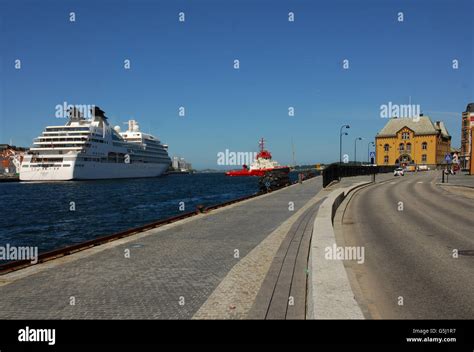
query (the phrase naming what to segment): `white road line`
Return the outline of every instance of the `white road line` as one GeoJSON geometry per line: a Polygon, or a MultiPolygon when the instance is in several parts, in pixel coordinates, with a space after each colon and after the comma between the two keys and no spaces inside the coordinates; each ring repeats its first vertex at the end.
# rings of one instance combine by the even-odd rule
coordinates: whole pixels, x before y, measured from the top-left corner
{"type": "Polygon", "coordinates": [[[419,181],[416,183],[420,184],[424,182],[423,181],[419,181]]]}

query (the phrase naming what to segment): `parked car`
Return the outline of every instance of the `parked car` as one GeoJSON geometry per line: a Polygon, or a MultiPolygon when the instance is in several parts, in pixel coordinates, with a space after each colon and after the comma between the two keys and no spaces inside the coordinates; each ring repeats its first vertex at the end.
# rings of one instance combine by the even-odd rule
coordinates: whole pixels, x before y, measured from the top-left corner
{"type": "Polygon", "coordinates": [[[394,171],[394,176],[404,176],[404,169],[402,168],[396,168],[394,171]]]}
{"type": "Polygon", "coordinates": [[[426,165],[418,165],[417,168],[418,171],[427,171],[431,169],[426,165]]]}

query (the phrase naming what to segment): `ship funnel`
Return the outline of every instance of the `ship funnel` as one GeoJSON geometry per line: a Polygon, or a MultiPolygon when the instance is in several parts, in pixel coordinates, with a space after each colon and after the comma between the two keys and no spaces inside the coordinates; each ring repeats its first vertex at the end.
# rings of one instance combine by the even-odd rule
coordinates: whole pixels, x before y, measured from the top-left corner
{"type": "Polygon", "coordinates": [[[97,118],[101,118],[101,119],[105,120],[108,118],[105,116],[105,112],[98,107],[99,106],[94,106],[91,110],[91,114],[93,119],[96,120],[97,118]]]}
{"type": "Polygon", "coordinates": [[[84,118],[82,111],[76,107],[72,106],[67,112],[68,112],[68,116],[71,121],[76,121],[83,120],[84,118]]]}

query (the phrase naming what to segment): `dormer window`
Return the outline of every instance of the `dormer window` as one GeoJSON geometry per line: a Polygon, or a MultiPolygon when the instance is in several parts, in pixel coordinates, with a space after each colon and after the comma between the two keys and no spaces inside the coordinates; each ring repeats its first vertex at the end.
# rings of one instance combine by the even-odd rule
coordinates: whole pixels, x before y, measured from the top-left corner
{"type": "Polygon", "coordinates": [[[402,140],[406,140],[410,139],[410,135],[409,132],[402,132],[402,140]]]}

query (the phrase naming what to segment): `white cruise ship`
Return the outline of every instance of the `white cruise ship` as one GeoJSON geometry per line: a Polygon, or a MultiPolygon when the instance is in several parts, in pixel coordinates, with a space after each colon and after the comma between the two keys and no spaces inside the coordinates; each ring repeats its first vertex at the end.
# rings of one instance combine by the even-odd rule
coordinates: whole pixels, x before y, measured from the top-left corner
{"type": "Polygon", "coordinates": [[[167,170],[171,163],[167,150],[169,146],[161,144],[159,140],[152,135],[141,132],[135,120],[128,120],[128,131],[121,132],[119,126],[111,128],[103,111],[95,106],[90,119],[85,119],[77,109],[69,110],[69,119],[65,126],[47,126],[42,135],[34,140],[34,145],[25,156],[20,168],[20,181],[47,181],[128,178],[157,177],[167,170]]]}

